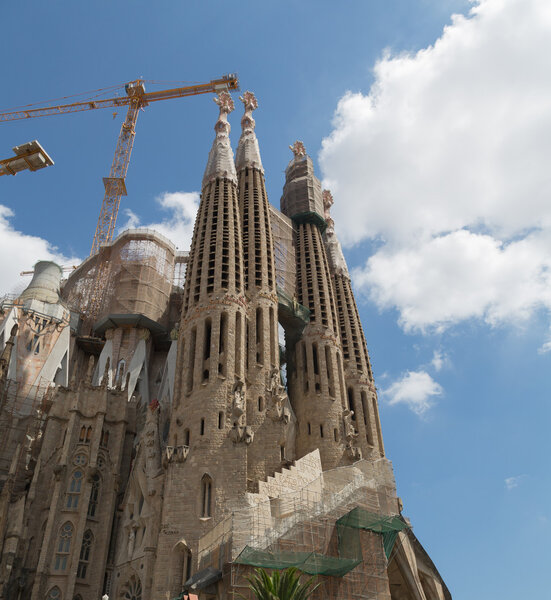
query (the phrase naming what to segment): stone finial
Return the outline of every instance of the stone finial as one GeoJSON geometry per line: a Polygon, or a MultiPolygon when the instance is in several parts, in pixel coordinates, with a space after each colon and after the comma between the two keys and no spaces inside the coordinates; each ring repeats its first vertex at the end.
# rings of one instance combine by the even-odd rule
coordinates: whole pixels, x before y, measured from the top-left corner
{"type": "Polygon", "coordinates": [[[215,133],[228,135],[231,128],[226,116],[235,109],[234,102],[229,93],[224,91],[219,93],[217,97],[213,98],[214,102],[219,106],[219,118],[215,125],[215,133]]]}
{"type": "Polygon", "coordinates": [[[330,218],[330,210],[334,202],[333,196],[329,190],[323,190],[322,194],[324,209],[324,215],[326,219],[330,218]]]}
{"type": "Polygon", "coordinates": [[[290,144],[289,149],[293,152],[295,159],[299,159],[305,156],[306,156],[306,150],[303,142],[298,140],[296,140],[292,146],[290,144]]]}
{"type": "Polygon", "coordinates": [[[104,371],[101,383],[101,387],[106,388],[108,387],[109,379],[110,361],[110,357],[107,357],[104,371]]]}
{"type": "Polygon", "coordinates": [[[6,378],[7,376],[12,353],[12,349],[15,343],[15,339],[18,329],[18,325],[14,324],[11,330],[9,339],[7,340],[4,348],[0,356],[0,379],[6,378]]]}
{"type": "Polygon", "coordinates": [[[224,91],[219,93],[214,101],[219,107],[219,116],[214,128],[216,135],[213,145],[210,151],[203,179],[203,186],[217,178],[227,178],[237,184],[237,178],[229,136],[231,127],[226,116],[234,110],[234,103],[229,93],[224,91]]]}
{"type": "Polygon", "coordinates": [[[252,113],[258,106],[258,102],[254,94],[247,90],[240,99],[244,106],[244,114],[241,120],[242,131],[236,153],[236,168],[240,170],[247,167],[256,168],[263,171],[258,143],[255,133],[255,122],[252,113]]]}
{"type": "Polygon", "coordinates": [[[246,91],[239,99],[244,105],[245,111],[241,121],[242,129],[244,134],[248,130],[254,130],[255,126],[255,121],[251,113],[258,108],[258,102],[254,94],[250,91],[246,91]]]}

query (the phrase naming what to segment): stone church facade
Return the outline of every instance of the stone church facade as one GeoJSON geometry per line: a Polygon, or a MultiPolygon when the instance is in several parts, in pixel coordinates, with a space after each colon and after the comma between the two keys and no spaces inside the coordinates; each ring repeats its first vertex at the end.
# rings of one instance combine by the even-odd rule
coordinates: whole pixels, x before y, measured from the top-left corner
{"type": "Polygon", "coordinates": [[[63,282],[61,268],[50,262],[37,262],[31,283],[20,296],[1,299],[0,313],[0,599],[99,600],[103,595],[122,600],[161,600],[179,598],[189,590],[203,599],[236,598],[248,594],[246,579],[257,566],[280,569],[293,564],[322,583],[315,597],[397,600],[443,600],[452,596],[403,515],[390,463],[385,455],[373,373],[348,271],[330,212],[333,198],[321,185],[302,143],[293,144],[279,212],[268,201],[253,113],[258,101],[249,91],[243,95],[242,131],[234,158],[228,116],[235,106],[226,92],[218,96],[219,116],[205,171],[190,253],[178,252],[172,242],[152,230],[129,230],[85,261],[63,282]]]}

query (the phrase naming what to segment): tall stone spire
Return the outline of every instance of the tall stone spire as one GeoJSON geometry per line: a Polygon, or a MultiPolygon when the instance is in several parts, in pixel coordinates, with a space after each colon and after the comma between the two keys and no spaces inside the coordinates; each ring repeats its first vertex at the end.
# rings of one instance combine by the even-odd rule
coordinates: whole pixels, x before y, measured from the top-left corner
{"type": "Polygon", "coordinates": [[[247,353],[246,361],[247,401],[248,422],[252,427],[255,436],[248,450],[248,478],[253,485],[281,467],[283,462],[294,458],[294,440],[289,437],[294,428],[289,400],[281,383],[279,354],[277,300],[273,240],[270,222],[270,212],[259,148],[255,132],[255,123],[252,113],[259,105],[253,93],[246,91],[241,98],[245,109],[241,122],[242,131],[236,154],[236,167],[238,172],[240,213],[243,230],[243,247],[246,296],[248,300],[247,353]]]}
{"type": "Polygon", "coordinates": [[[234,163],[234,159],[229,137],[231,127],[226,116],[234,110],[234,102],[228,92],[222,92],[213,100],[218,104],[220,112],[218,120],[215,125],[214,129],[216,134],[212,147],[209,153],[207,164],[204,174],[203,181],[203,186],[209,182],[217,178],[226,178],[237,184],[236,173],[234,163]]]}
{"type": "MultiPolygon", "coordinates": [[[[162,532],[157,549],[157,559],[170,566],[176,545],[185,538],[185,557],[181,555],[181,565],[197,570],[199,563],[198,540],[208,529],[213,527],[242,502],[247,489],[247,449],[253,439],[249,410],[245,403],[246,391],[245,365],[247,317],[243,260],[243,243],[236,173],[228,135],[230,128],[226,115],[234,108],[230,95],[222,92],[216,100],[221,112],[215,127],[216,137],[209,155],[202,186],[201,199],[194,230],[186,276],[182,314],[179,330],[175,387],[169,435],[170,444],[164,459],[167,475],[164,493],[162,523],[170,523],[170,533],[162,532]]],[[[184,571],[161,571],[155,572],[152,597],[164,599],[167,588],[172,598],[181,593],[184,571]]]]}
{"type": "Polygon", "coordinates": [[[293,220],[295,225],[297,301],[310,310],[310,320],[290,357],[288,368],[291,400],[298,420],[297,451],[298,458],[319,447],[323,468],[327,470],[362,457],[356,440],[358,434],[353,426],[351,412],[347,403],[343,372],[343,361],[333,288],[326,249],[321,236],[327,225],[325,220],[321,184],[315,175],[312,160],[307,154],[302,142],[296,141],[290,148],[294,155],[286,170],[286,180],[281,201],[281,211],[293,220]]]}
{"type": "Polygon", "coordinates": [[[246,167],[255,168],[264,173],[261,160],[258,142],[255,132],[255,121],[253,117],[252,112],[257,109],[258,105],[257,99],[252,92],[246,91],[240,99],[243,103],[245,108],[244,114],[241,120],[242,131],[236,154],[236,167],[238,171],[246,167]]]}
{"type": "Polygon", "coordinates": [[[377,396],[365,338],[351,284],[351,280],[341,246],[334,229],[334,222],[329,212],[334,201],[330,190],[324,190],[322,195],[327,228],[323,236],[334,289],[339,330],[343,353],[347,403],[352,426],[358,431],[358,444],[365,458],[384,456],[384,449],[378,411],[377,396]]]}

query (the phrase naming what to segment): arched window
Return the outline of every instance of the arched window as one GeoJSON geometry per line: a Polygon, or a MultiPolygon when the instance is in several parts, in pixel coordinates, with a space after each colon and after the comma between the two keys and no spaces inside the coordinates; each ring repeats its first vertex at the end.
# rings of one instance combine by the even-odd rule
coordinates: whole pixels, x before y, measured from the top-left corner
{"type": "Polygon", "coordinates": [[[97,473],[92,476],[90,495],[88,507],[88,517],[95,517],[98,505],[99,492],[100,486],[100,478],[97,473]]]}
{"type": "Polygon", "coordinates": [[[56,586],[49,591],[47,595],[46,600],[61,600],[62,596],[60,589],[56,586]]]}
{"type": "Polygon", "coordinates": [[[79,469],[73,472],[73,474],[71,478],[67,494],[66,508],[71,509],[76,509],[78,506],[79,498],[81,490],[83,478],[83,472],[79,469]]]}
{"type": "Polygon", "coordinates": [[[205,474],[202,479],[201,484],[201,516],[205,518],[206,517],[212,517],[212,493],[213,489],[212,480],[209,476],[205,474]]]}
{"type": "MultiPolygon", "coordinates": [[[[71,543],[73,532],[73,527],[71,523],[67,522],[61,527],[56,555],[54,569],[62,571],[66,569],[71,543]]],[[[51,598],[58,598],[54,596],[51,598]]]]}
{"type": "Polygon", "coordinates": [[[86,431],[86,443],[90,443],[92,434],[92,427],[88,427],[86,431]]]}
{"type": "Polygon", "coordinates": [[[82,596],[80,594],[76,594],[78,595],[74,596],[73,600],[82,600],[82,596]]]}
{"type": "Polygon", "coordinates": [[[79,438],[79,442],[85,442],[86,436],[86,427],[84,426],[82,426],[80,432],[79,438]]]}
{"type": "Polygon", "coordinates": [[[93,535],[91,531],[87,530],[84,535],[83,538],[79,557],[79,561],[77,571],[77,578],[85,579],[90,559],[90,553],[93,540],[93,535]]]}
{"type": "Polygon", "coordinates": [[[136,577],[132,576],[130,580],[123,586],[121,596],[120,596],[122,600],[142,600],[142,588],[140,580],[136,577]]]}

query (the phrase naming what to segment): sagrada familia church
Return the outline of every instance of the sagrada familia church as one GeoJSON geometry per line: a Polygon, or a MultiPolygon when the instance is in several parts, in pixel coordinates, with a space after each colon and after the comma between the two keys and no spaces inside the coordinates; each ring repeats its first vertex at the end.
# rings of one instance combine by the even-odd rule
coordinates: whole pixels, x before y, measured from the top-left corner
{"type": "Polygon", "coordinates": [[[279,210],[269,204],[253,114],[258,102],[250,91],[243,94],[242,130],[235,157],[230,144],[228,114],[235,108],[228,92],[218,95],[219,116],[202,183],[201,199],[189,253],[177,251],[172,242],[153,230],[129,229],[84,262],[62,281],[63,270],[53,262],[38,261],[28,287],[18,296],[0,300],[0,600],[174,600],[194,594],[201,600],[251,598],[247,580],[257,567],[275,570],[294,566],[320,583],[314,599],[447,600],[452,598],[436,567],[413,532],[397,493],[391,464],[385,454],[374,378],[348,271],[331,215],[332,193],[322,188],[302,142],[294,142],[279,210]]]}

